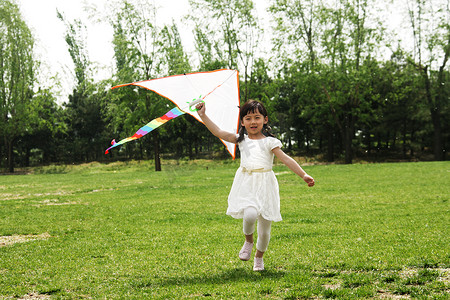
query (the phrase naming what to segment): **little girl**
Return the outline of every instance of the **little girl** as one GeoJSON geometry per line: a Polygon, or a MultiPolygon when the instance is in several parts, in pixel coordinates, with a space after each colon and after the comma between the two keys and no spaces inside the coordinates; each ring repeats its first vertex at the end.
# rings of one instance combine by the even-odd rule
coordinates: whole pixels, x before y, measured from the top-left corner
{"type": "Polygon", "coordinates": [[[240,117],[241,127],[238,135],[222,130],[207,117],[204,103],[200,103],[196,106],[199,115],[206,126],[214,135],[226,141],[239,144],[241,156],[240,166],[236,173],[228,199],[227,215],[243,219],[243,231],[245,235],[245,242],[239,253],[239,258],[247,262],[250,258],[254,243],[253,236],[256,220],[258,220],[256,252],[253,271],[260,271],[264,270],[263,256],[269,244],[272,221],[281,221],[279,192],[278,183],[272,168],[274,155],[295,173],[301,177],[310,187],[314,186],[314,179],[305,172],[296,161],[284,153],[281,149],[281,142],[270,134],[268,128],[268,118],[267,111],[261,103],[251,99],[240,108],[240,117]]]}

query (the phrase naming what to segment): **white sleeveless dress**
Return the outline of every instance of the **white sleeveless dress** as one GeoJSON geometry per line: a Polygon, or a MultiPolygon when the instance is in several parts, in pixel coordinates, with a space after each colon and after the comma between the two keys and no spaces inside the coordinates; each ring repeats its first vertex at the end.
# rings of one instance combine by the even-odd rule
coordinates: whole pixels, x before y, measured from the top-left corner
{"type": "Polygon", "coordinates": [[[228,205],[227,214],[238,219],[243,217],[244,209],[248,207],[254,207],[257,211],[264,219],[272,221],[281,221],[279,187],[275,174],[272,170],[274,154],[271,150],[282,145],[278,139],[272,137],[268,137],[258,140],[249,139],[246,134],[244,140],[239,143],[239,147],[241,155],[241,161],[240,166],[236,172],[228,199],[228,205]]]}

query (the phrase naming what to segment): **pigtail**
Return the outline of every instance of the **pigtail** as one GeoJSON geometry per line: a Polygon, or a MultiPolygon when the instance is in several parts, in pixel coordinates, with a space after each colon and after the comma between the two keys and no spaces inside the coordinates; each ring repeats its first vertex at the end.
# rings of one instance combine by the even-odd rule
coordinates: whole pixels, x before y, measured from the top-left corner
{"type": "Polygon", "coordinates": [[[236,143],[239,143],[244,140],[245,131],[245,127],[241,126],[240,127],[238,133],[239,135],[236,143]]]}
{"type": "Polygon", "coordinates": [[[262,131],[264,135],[271,137],[276,137],[272,134],[271,130],[272,130],[270,126],[268,124],[264,124],[263,129],[262,131]]]}

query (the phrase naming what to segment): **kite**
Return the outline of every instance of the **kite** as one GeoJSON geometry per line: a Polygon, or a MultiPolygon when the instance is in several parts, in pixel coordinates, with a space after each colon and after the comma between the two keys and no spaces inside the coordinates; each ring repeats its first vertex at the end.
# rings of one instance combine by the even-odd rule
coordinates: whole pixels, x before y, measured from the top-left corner
{"type": "MultiPolygon", "coordinates": [[[[176,106],[164,115],[151,121],[139,129],[133,136],[123,139],[118,142],[112,141],[111,146],[104,152],[109,154],[109,150],[130,141],[135,140],[145,135],[168,121],[186,113],[192,116],[200,122],[203,123],[196,111],[195,105],[201,102],[207,103],[207,113],[209,118],[221,129],[229,132],[233,132],[237,134],[239,126],[239,107],[240,103],[239,88],[239,74],[237,70],[223,69],[219,70],[176,75],[132,83],[115,86],[113,89],[131,85],[142,87],[152,91],[164,97],[173,102],[176,106]]],[[[224,144],[232,157],[235,158],[236,150],[236,145],[223,140],[221,140],[224,144]]]]}

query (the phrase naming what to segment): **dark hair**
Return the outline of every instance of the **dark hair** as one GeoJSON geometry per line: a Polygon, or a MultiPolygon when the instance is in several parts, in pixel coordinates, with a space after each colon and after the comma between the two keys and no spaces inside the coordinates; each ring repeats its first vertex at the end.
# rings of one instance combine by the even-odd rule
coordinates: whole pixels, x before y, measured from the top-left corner
{"type": "MultiPolygon", "coordinates": [[[[269,116],[268,115],[267,111],[261,102],[254,100],[248,100],[244,105],[240,107],[240,111],[239,116],[240,121],[239,136],[237,140],[237,143],[241,142],[244,138],[244,134],[246,133],[245,127],[241,125],[245,116],[250,113],[253,113],[258,112],[264,116],[265,117],[269,116]]],[[[269,131],[271,131],[270,125],[269,127],[268,124],[264,124],[262,132],[264,135],[273,137],[273,134],[269,131]]]]}

